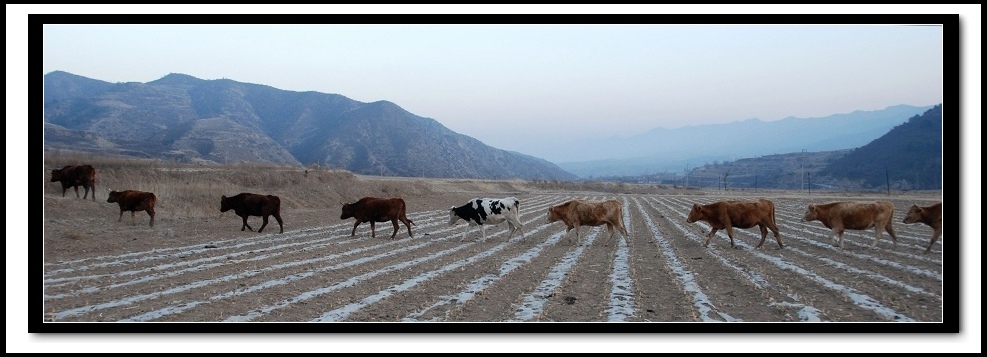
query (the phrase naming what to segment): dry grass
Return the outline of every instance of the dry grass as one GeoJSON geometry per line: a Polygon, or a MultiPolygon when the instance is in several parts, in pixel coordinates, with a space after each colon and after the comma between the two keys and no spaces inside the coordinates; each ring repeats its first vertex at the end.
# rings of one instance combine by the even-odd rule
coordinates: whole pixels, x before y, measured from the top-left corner
{"type": "MultiPolygon", "coordinates": [[[[48,195],[61,195],[61,184],[50,182],[50,170],[68,165],[91,164],[97,169],[96,189],[98,202],[105,202],[109,190],[135,190],[153,192],[158,198],[156,209],[160,218],[182,219],[212,217],[218,213],[220,197],[246,192],[277,195],[281,198],[283,209],[323,209],[337,206],[369,196],[416,198],[438,193],[461,192],[471,195],[480,194],[496,197],[533,192],[569,192],[580,191],[610,193],[656,193],[662,188],[652,185],[638,185],[619,183],[509,180],[445,179],[378,177],[356,175],[348,171],[317,166],[304,167],[257,164],[203,165],[181,163],[159,160],[67,152],[63,150],[47,152],[45,156],[45,188],[48,195]]],[[[71,188],[65,196],[75,194],[71,188]]]]}

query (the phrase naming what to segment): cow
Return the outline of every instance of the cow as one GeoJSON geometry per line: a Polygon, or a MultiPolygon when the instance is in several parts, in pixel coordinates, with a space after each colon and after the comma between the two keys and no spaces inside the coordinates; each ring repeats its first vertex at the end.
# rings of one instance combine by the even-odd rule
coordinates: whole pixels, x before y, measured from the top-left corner
{"type": "Polygon", "coordinates": [[[154,207],[156,203],[156,197],[154,193],[134,190],[115,191],[111,190],[108,195],[107,203],[118,203],[120,210],[120,215],[118,222],[122,221],[122,216],[125,211],[130,211],[132,215],[132,222],[135,223],[135,215],[136,211],[146,211],[150,218],[149,226],[153,228],[155,214],[154,207]]]}
{"type": "Polygon", "coordinates": [[[883,201],[872,201],[868,202],[856,201],[838,201],[822,204],[809,204],[802,221],[807,222],[817,220],[822,222],[824,226],[831,229],[829,236],[836,246],[836,239],[835,234],[839,236],[839,248],[844,250],[843,235],[845,229],[858,230],[875,229],[875,239],[870,248],[876,247],[882,235],[882,231],[886,231],[891,237],[895,247],[897,247],[897,238],[892,226],[894,207],[891,203],[883,201]]]}
{"type": "Polygon", "coordinates": [[[915,223],[923,223],[931,227],[933,231],[929,245],[923,253],[929,253],[936,241],[940,238],[942,231],[942,202],[924,207],[913,204],[901,222],[908,224],[915,223]]]}
{"type": "MultiPolygon", "coordinates": [[[[621,202],[616,200],[595,201],[578,199],[568,201],[559,205],[552,206],[548,208],[546,223],[552,223],[561,220],[566,226],[566,235],[572,230],[576,231],[577,243],[579,239],[579,226],[600,226],[606,224],[609,234],[608,241],[612,238],[618,229],[626,238],[628,234],[623,222],[623,208],[621,202]]],[[[568,241],[572,244],[571,235],[567,235],[568,241]]]]}
{"type": "Polygon", "coordinates": [[[74,188],[78,198],[80,197],[78,187],[81,186],[85,189],[85,194],[82,198],[84,199],[88,197],[91,190],[92,194],[92,200],[95,201],[95,186],[96,172],[92,165],[80,165],[78,166],[68,165],[60,169],[56,169],[52,170],[51,182],[61,182],[63,190],[62,196],[65,197],[65,192],[70,188],[74,188]]]}
{"type": "Polygon", "coordinates": [[[482,240],[485,240],[485,229],[484,225],[496,225],[507,221],[509,228],[508,240],[512,237],[515,232],[520,232],[522,239],[524,238],[523,225],[519,219],[520,201],[514,197],[507,197],[502,199],[484,198],[476,198],[472,199],[465,204],[458,207],[454,206],[450,208],[449,215],[449,225],[455,225],[460,219],[468,222],[461,241],[465,240],[467,234],[471,227],[478,226],[481,231],[482,240]]]}
{"type": "Polygon", "coordinates": [[[362,222],[370,222],[372,238],[375,238],[375,222],[385,222],[390,221],[393,225],[394,229],[390,239],[393,240],[400,229],[398,221],[403,222],[408,229],[409,237],[413,238],[411,226],[415,223],[406,217],[406,204],[404,200],[400,198],[390,198],[364,197],[354,203],[349,204],[343,203],[340,219],[356,218],[350,237],[355,236],[356,229],[362,222]]]}
{"type": "Polygon", "coordinates": [[[261,216],[263,220],[262,226],[256,231],[260,234],[269,222],[269,216],[273,216],[277,221],[280,227],[279,233],[283,233],[283,222],[280,213],[280,200],[278,196],[270,195],[263,195],[244,192],[231,197],[222,196],[220,211],[226,212],[232,209],[238,216],[242,217],[243,224],[241,230],[249,229],[253,232],[253,228],[247,223],[248,216],[261,216]]]}
{"type": "Polygon", "coordinates": [[[731,247],[736,248],[733,233],[733,228],[747,229],[755,226],[759,227],[761,234],[761,239],[756,248],[761,248],[765,241],[770,229],[774,236],[779,248],[783,249],[783,245],[775,219],[775,205],[771,200],[759,199],[755,201],[732,200],[715,202],[710,204],[703,205],[696,203],[688,215],[687,222],[692,223],[699,221],[704,221],[710,225],[712,229],[704,242],[704,247],[708,247],[711,240],[718,230],[725,230],[730,239],[731,247]]]}

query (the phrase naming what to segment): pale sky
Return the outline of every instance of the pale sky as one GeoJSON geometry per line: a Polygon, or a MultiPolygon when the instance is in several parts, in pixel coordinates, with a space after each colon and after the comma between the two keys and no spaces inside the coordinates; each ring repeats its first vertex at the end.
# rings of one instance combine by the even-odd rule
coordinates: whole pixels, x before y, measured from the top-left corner
{"type": "MultiPolygon", "coordinates": [[[[325,11],[292,5],[257,6],[75,5],[6,5],[7,220],[6,299],[7,352],[127,352],[153,350],[173,352],[292,352],[305,351],[434,352],[439,351],[556,352],[659,351],[672,352],[981,352],[979,239],[963,242],[962,289],[948,285],[944,291],[962,293],[963,324],[959,335],[755,336],[644,335],[640,336],[580,335],[577,340],[557,335],[540,335],[535,339],[512,336],[346,336],[345,340],[324,336],[198,336],[40,335],[28,333],[29,319],[36,319],[36,312],[25,309],[38,282],[24,274],[25,267],[38,262],[37,229],[26,229],[27,179],[18,169],[28,165],[20,149],[27,145],[28,89],[32,105],[40,94],[40,73],[28,73],[28,60],[41,62],[44,74],[56,69],[108,82],[147,82],[174,72],[206,79],[225,78],[288,90],[334,93],[365,102],[388,100],[417,115],[433,118],[450,128],[498,148],[524,152],[524,142],[593,135],[629,135],[654,128],[758,118],[763,120],[822,116],[859,110],[877,110],[895,104],[928,105],[943,101],[943,32],[939,27],[885,26],[405,26],[394,32],[395,26],[159,26],[71,26],[45,29],[43,55],[28,46],[28,13],[308,13],[325,11]]],[[[961,82],[949,77],[945,85],[962,91],[944,106],[944,118],[954,118],[950,104],[960,105],[960,131],[953,121],[944,126],[947,135],[960,134],[962,168],[960,186],[945,188],[950,226],[970,238],[979,238],[980,196],[981,5],[738,5],[617,5],[565,5],[565,13],[701,13],[745,14],[774,13],[960,13],[960,36],[961,56],[961,82]],[[955,198],[963,191],[961,212],[955,198]]],[[[344,13],[559,13],[552,7],[424,5],[348,5],[337,8],[344,13]]],[[[946,317],[951,320],[957,307],[947,304],[946,317]]]]}
{"type": "Polygon", "coordinates": [[[659,127],[672,128],[697,124],[729,122],[753,118],[769,121],[790,117],[819,117],[861,110],[879,110],[897,104],[921,106],[939,104],[943,99],[943,28],[939,26],[878,25],[613,25],[591,24],[555,25],[45,25],[42,64],[44,73],[58,70],[109,82],[148,82],[176,72],[204,79],[229,79],[294,91],[313,91],[339,94],[361,102],[390,101],[417,115],[435,119],[450,129],[478,139],[491,146],[555,160],[556,156],[543,146],[526,144],[536,140],[566,143],[583,138],[629,136],[659,127]]]}

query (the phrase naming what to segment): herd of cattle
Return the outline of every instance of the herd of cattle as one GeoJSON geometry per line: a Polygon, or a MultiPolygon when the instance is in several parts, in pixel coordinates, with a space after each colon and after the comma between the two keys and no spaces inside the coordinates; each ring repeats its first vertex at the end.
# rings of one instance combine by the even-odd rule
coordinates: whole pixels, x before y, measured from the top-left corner
{"type": "MultiPolygon", "coordinates": [[[[874,227],[875,239],[871,247],[877,246],[885,230],[896,247],[897,238],[892,225],[894,206],[887,202],[838,201],[821,204],[810,204],[801,221],[808,222],[817,220],[830,229],[829,238],[843,250],[843,230],[866,230],[874,227]]],[[[734,247],[733,228],[747,229],[757,226],[762,234],[757,249],[763,245],[770,229],[780,249],[784,247],[775,219],[775,205],[771,200],[760,199],[756,201],[723,201],[706,204],[694,204],[687,218],[688,223],[703,221],[712,227],[705,242],[707,246],[717,230],[725,230],[734,247]]],[[[580,226],[599,226],[606,225],[611,239],[618,231],[626,237],[628,232],[624,225],[622,204],[616,200],[597,201],[585,200],[572,200],[548,208],[546,223],[561,221],[565,224],[567,237],[570,230],[575,230],[578,243],[580,226]]],[[[455,225],[460,219],[468,223],[461,240],[465,239],[471,227],[479,227],[482,239],[486,239],[484,226],[507,222],[510,230],[508,240],[516,231],[524,237],[523,226],[519,219],[520,201],[512,196],[503,199],[475,198],[461,206],[449,208],[449,225],[455,225]]],[[[340,219],[356,218],[351,235],[355,236],[357,227],[364,222],[371,222],[371,234],[375,239],[375,223],[391,221],[394,230],[390,238],[394,239],[400,229],[398,222],[405,223],[409,237],[413,237],[411,226],[415,224],[406,217],[406,202],[400,198],[365,197],[354,203],[343,204],[340,219]]],[[[247,222],[248,216],[260,216],[264,222],[256,232],[262,232],[272,215],[276,219],[283,234],[283,223],[280,213],[280,200],[277,196],[241,193],[231,197],[221,196],[220,212],[232,210],[242,219],[241,231],[252,228],[247,222]]],[[[61,182],[64,196],[68,188],[74,188],[79,198],[78,186],[85,188],[83,199],[87,199],[91,190],[94,202],[96,170],[90,165],[69,166],[51,171],[51,182],[61,182]]],[[[131,211],[133,222],[137,211],[146,211],[150,217],[150,227],[154,225],[156,196],[152,193],[133,190],[110,191],[107,202],[120,204],[120,222],[124,212],[131,211]]],[[[924,223],[934,230],[925,253],[929,253],[942,232],[942,203],[929,206],[912,205],[903,219],[903,223],[924,223]]]]}

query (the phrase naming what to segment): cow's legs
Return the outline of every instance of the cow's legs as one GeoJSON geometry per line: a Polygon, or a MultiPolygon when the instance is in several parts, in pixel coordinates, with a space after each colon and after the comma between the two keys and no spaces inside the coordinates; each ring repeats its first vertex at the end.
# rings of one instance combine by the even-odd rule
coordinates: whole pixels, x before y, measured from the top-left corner
{"type": "Polygon", "coordinates": [[[759,226],[761,234],[761,239],[759,243],[756,248],[761,248],[766,239],[768,233],[768,229],[763,225],[757,225],[759,226]]]}
{"type": "Polygon", "coordinates": [[[242,232],[243,230],[244,232],[245,228],[251,230],[249,231],[253,231],[253,229],[247,222],[248,217],[249,216],[245,215],[243,216],[242,217],[243,225],[241,229],[242,232]]]}
{"type": "Polygon", "coordinates": [[[465,241],[467,234],[471,225],[467,222],[463,235],[460,241],[465,241]]]}
{"type": "Polygon", "coordinates": [[[408,231],[409,237],[413,238],[412,229],[411,230],[411,225],[413,222],[406,218],[403,218],[401,221],[405,224],[408,229],[408,231]]]}
{"type": "Polygon", "coordinates": [[[942,233],[934,229],[933,232],[930,242],[930,243],[924,253],[929,253],[936,242],[940,237],[942,233]]]}
{"type": "MultiPolygon", "coordinates": [[[[399,230],[399,227],[397,218],[393,218],[391,222],[392,222],[394,230],[390,239],[394,239],[399,230]]],[[[410,232],[410,227],[409,230],[410,232]]]]}
{"type": "Polygon", "coordinates": [[[729,225],[725,229],[727,233],[730,240],[731,246],[731,247],[736,249],[737,247],[735,246],[733,234],[733,227],[729,225]]]}
{"type": "Polygon", "coordinates": [[[154,223],[155,213],[153,208],[149,208],[145,211],[149,214],[150,218],[150,227],[153,227],[154,223]]]}
{"type": "Polygon", "coordinates": [[[889,219],[887,225],[886,223],[885,229],[891,237],[893,242],[894,247],[897,248],[897,240],[896,235],[893,228],[891,219],[889,219]]]}
{"type": "Polygon", "coordinates": [[[281,217],[279,213],[275,213],[277,214],[273,214],[274,218],[275,218],[279,225],[279,233],[283,233],[283,222],[281,217]]]}
{"type": "Polygon", "coordinates": [[[776,242],[778,243],[779,249],[783,248],[783,244],[780,235],[779,231],[776,225],[772,224],[773,225],[768,228],[770,228],[775,237],[776,242]]]}
{"type": "Polygon", "coordinates": [[[136,224],[135,215],[136,211],[131,210],[133,211],[131,211],[132,217],[132,224],[134,225],[136,224]]]}
{"type": "Polygon", "coordinates": [[[74,188],[76,195],[77,193],[77,198],[81,198],[80,194],[79,193],[78,186],[74,186],[73,188],[74,188]]]}
{"type": "Polygon", "coordinates": [[[122,216],[125,211],[125,210],[121,208],[119,217],[118,222],[121,222],[122,220],[122,216]]]}
{"type": "Polygon", "coordinates": [[[709,244],[713,236],[715,236],[715,235],[718,230],[717,228],[713,227],[712,227],[711,231],[708,235],[707,233],[707,238],[705,242],[704,243],[704,247],[708,247],[709,244]]]}
{"type": "Polygon", "coordinates": [[[616,230],[612,224],[608,222],[607,224],[606,222],[606,227],[609,234],[609,235],[606,241],[606,245],[608,246],[614,238],[613,238],[616,233],[616,230]]]}
{"type": "Polygon", "coordinates": [[[351,237],[355,236],[355,232],[358,226],[361,223],[358,219],[354,224],[351,234],[351,237]]]}
{"type": "Polygon", "coordinates": [[[370,222],[372,234],[372,238],[375,238],[375,222],[376,221],[372,220],[370,222]]]}
{"type": "Polygon", "coordinates": [[[266,226],[269,222],[269,215],[262,215],[262,226],[258,229],[258,233],[261,233],[266,226]]]}

